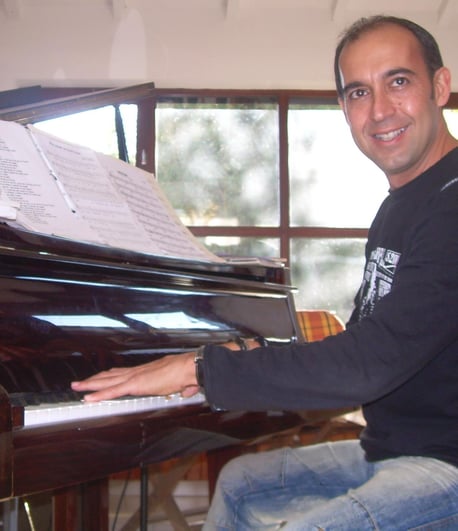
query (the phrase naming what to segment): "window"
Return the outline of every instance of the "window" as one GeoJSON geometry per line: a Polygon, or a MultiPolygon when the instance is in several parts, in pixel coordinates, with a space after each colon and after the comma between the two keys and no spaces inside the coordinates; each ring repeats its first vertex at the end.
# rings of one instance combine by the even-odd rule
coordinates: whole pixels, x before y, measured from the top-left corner
{"type": "Polygon", "coordinates": [[[297,286],[296,303],[298,308],[323,308],[335,311],[345,319],[351,311],[352,300],[361,280],[364,246],[368,226],[387,189],[385,177],[355,147],[342,114],[332,94],[323,101],[316,101],[306,96],[284,93],[247,95],[237,92],[200,95],[197,91],[174,94],[158,91],[156,110],[156,177],[183,221],[216,254],[249,255],[284,258],[290,266],[293,285],[297,286]]]}
{"type": "Polygon", "coordinates": [[[292,236],[290,243],[290,261],[293,281],[299,289],[296,299],[297,306],[304,308],[321,308],[334,311],[345,320],[349,316],[353,298],[361,279],[364,257],[365,232],[387,190],[386,179],[380,170],[359,152],[352,139],[342,112],[337,105],[309,105],[306,99],[297,99],[288,106],[288,153],[290,212],[290,225],[297,228],[297,235],[292,236]],[[350,237],[344,229],[364,229],[350,237]],[[320,232],[318,228],[327,229],[326,233],[320,232]]]}
{"type": "Polygon", "coordinates": [[[156,109],[156,177],[185,224],[192,227],[225,227],[228,234],[209,234],[203,237],[204,244],[219,255],[235,255],[279,256],[279,243],[277,231],[272,231],[269,238],[255,232],[246,237],[238,230],[243,227],[279,227],[279,161],[278,106],[275,101],[263,100],[242,103],[214,101],[190,102],[183,98],[176,98],[166,102],[158,102],[156,109]]]}

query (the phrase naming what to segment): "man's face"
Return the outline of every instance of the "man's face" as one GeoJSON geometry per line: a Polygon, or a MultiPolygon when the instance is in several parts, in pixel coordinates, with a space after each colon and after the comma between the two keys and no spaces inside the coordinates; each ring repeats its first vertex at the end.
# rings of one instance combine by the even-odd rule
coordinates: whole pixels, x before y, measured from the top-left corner
{"type": "Polygon", "coordinates": [[[340,58],[340,68],[344,94],[340,102],[358,148],[385,172],[393,188],[399,187],[413,179],[438,160],[442,156],[440,139],[444,128],[441,121],[441,106],[447,101],[449,92],[449,74],[446,68],[438,69],[432,82],[418,44],[412,32],[395,25],[387,25],[370,31],[345,47],[340,58]]]}

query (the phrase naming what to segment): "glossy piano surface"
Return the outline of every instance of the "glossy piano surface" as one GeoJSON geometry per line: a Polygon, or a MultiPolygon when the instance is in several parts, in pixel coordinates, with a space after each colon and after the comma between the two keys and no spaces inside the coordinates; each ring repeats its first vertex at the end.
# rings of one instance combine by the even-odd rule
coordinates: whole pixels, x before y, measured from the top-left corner
{"type": "Polygon", "coordinates": [[[24,426],[24,408],[28,402],[43,398],[57,400],[68,391],[70,382],[111,367],[138,364],[166,354],[187,351],[207,342],[224,342],[235,336],[262,336],[280,342],[296,341],[299,336],[288,272],[282,265],[260,263],[214,264],[168,259],[45,236],[0,225],[0,498],[51,489],[100,477],[138,465],[211,449],[283,430],[302,422],[294,413],[276,412],[261,414],[241,412],[212,412],[205,403],[179,404],[174,407],[158,407],[137,412],[109,414],[87,419],[72,419],[70,410],[64,421],[24,426]]]}

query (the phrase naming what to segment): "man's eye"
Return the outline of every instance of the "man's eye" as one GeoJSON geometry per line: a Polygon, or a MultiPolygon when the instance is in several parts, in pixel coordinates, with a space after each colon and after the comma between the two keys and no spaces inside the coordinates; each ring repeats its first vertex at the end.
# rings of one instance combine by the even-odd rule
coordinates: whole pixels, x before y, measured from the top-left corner
{"type": "Polygon", "coordinates": [[[392,84],[396,87],[400,87],[406,85],[408,82],[407,78],[403,77],[399,77],[394,79],[392,84]]]}
{"type": "Polygon", "coordinates": [[[364,89],[357,89],[355,90],[354,90],[349,94],[349,98],[352,99],[357,99],[362,97],[366,95],[367,93],[368,92],[364,89]]]}

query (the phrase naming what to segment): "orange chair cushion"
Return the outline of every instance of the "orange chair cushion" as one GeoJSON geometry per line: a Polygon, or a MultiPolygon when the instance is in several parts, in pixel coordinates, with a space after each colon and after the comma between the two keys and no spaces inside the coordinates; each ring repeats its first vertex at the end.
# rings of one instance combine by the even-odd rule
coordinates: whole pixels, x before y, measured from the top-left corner
{"type": "Polygon", "coordinates": [[[320,340],[327,336],[336,334],[344,330],[344,325],[340,319],[334,314],[325,310],[300,310],[296,312],[299,325],[305,340],[310,342],[320,340]]]}

